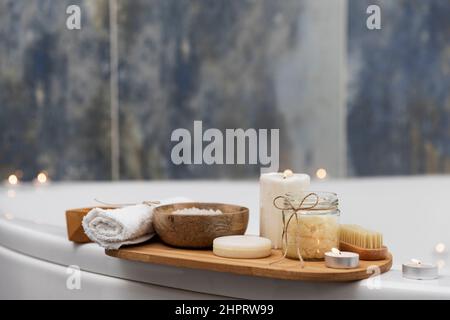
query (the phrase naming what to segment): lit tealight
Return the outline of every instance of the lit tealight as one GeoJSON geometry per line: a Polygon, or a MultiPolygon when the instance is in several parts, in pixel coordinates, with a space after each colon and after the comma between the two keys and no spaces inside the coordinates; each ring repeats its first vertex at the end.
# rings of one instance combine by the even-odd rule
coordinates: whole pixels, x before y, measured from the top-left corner
{"type": "Polygon", "coordinates": [[[40,172],[37,176],[37,181],[42,184],[46,183],[48,179],[47,175],[43,172],[40,172]]]}
{"type": "Polygon", "coordinates": [[[402,273],[403,277],[411,279],[420,280],[428,280],[435,279],[439,276],[438,267],[437,265],[424,263],[420,260],[416,259],[411,259],[411,262],[402,264],[402,273]]]}
{"type": "Polygon", "coordinates": [[[328,268],[341,269],[348,269],[357,268],[359,264],[359,254],[351,252],[341,251],[336,248],[332,248],[330,251],[325,253],[325,264],[328,268]]]}
{"type": "Polygon", "coordinates": [[[319,168],[316,172],[316,174],[317,178],[321,179],[325,179],[327,175],[327,171],[323,168],[319,168]]]}
{"type": "Polygon", "coordinates": [[[292,177],[294,174],[292,170],[288,169],[286,169],[285,171],[284,169],[283,176],[285,178],[292,177]]]}
{"type": "Polygon", "coordinates": [[[17,185],[19,181],[18,177],[14,174],[11,174],[8,178],[8,180],[9,184],[13,185],[17,185]]]}
{"type": "Polygon", "coordinates": [[[446,248],[444,243],[438,243],[435,247],[435,251],[438,253],[442,253],[444,252],[446,248]]]}

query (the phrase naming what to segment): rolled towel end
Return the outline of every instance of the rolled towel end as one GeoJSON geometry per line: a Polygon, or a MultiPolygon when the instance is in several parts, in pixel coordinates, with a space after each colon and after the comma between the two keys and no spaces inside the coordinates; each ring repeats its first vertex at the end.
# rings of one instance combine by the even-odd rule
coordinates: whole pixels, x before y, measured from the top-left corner
{"type": "Polygon", "coordinates": [[[154,230],[152,224],[152,215],[154,207],[146,204],[140,204],[138,205],[128,206],[116,209],[108,209],[94,208],[83,218],[82,225],[86,234],[90,239],[106,249],[117,249],[124,245],[141,243],[150,239],[154,234],[154,230]]]}
{"type": "MultiPolygon", "coordinates": [[[[151,239],[155,234],[152,221],[153,209],[157,206],[146,204],[136,204],[138,205],[127,206],[116,209],[108,209],[94,208],[83,218],[82,225],[86,235],[90,239],[106,249],[110,249],[115,250],[120,248],[121,246],[141,243],[151,239]]],[[[190,199],[183,197],[176,197],[162,200],[160,205],[181,202],[190,202],[190,199]]]]}

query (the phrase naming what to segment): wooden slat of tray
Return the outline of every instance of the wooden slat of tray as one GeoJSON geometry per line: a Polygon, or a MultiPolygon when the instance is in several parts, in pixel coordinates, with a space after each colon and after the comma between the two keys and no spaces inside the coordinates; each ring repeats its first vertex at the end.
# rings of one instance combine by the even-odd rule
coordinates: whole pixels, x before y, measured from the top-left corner
{"type": "Polygon", "coordinates": [[[364,279],[370,277],[374,272],[367,272],[367,268],[374,265],[379,267],[381,273],[388,271],[392,265],[392,255],[389,255],[389,259],[377,261],[360,261],[360,266],[356,269],[332,269],[325,266],[323,261],[313,262],[305,262],[305,266],[302,270],[298,261],[289,259],[284,259],[276,264],[269,264],[282,256],[281,250],[272,250],[272,256],[260,259],[232,259],[219,257],[214,255],[211,250],[198,250],[182,249],[170,247],[158,242],[151,242],[141,245],[126,247],[116,250],[106,250],[107,255],[123,259],[137,261],[180,267],[232,273],[244,275],[283,279],[294,280],[325,281],[351,281],[364,279]]]}

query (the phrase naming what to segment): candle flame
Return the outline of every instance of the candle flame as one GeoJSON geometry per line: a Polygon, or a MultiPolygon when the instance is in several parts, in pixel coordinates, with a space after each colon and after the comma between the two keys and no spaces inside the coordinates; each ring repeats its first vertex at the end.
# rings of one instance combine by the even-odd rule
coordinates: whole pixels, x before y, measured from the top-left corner
{"type": "Polygon", "coordinates": [[[8,180],[9,184],[13,185],[17,185],[19,181],[18,177],[14,174],[11,174],[8,178],[8,180]]]}
{"type": "Polygon", "coordinates": [[[444,252],[446,248],[444,243],[438,243],[435,247],[435,251],[438,253],[442,253],[444,252]]]}
{"type": "Polygon", "coordinates": [[[327,175],[327,173],[326,169],[322,168],[319,168],[316,172],[316,174],[317,178],[321,179],[325,179],[327,175]]]}
{"type": "Polygon", "coordinates": [[[293,171],[289,169],[285,169],[287,170],[284,170],[283,174],[283,178],[285,178],[293,176],[293,171]]]}
{"type": "Polygon", "coordinates": [[[37,181],[42,184],[43,184],[47,182],[48,178],[45,172],[40,172],[37,176],[37,181]]]}
{"type": "Polygon", "coordinates": [[[341,251],[340,250],[336,248],[332,248],[331,251],[332,253],[340,255],[341,253],[341,251]]]}

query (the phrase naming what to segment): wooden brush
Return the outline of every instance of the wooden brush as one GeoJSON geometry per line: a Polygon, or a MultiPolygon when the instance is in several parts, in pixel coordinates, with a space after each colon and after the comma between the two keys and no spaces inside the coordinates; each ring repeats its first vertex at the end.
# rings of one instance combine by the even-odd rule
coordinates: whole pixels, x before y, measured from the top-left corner
{"type": "Polygon", "coordinates": [[[383,260],[388,258],[388,251],[387,247],[383,245],[383,237],[381,233],[369,230],[357,225],[344,224],[340,226],[340,234],[339,238],[340,242],[339,246],[341,251],[348,251],[358,253],[361,260],[383,260]]]}

